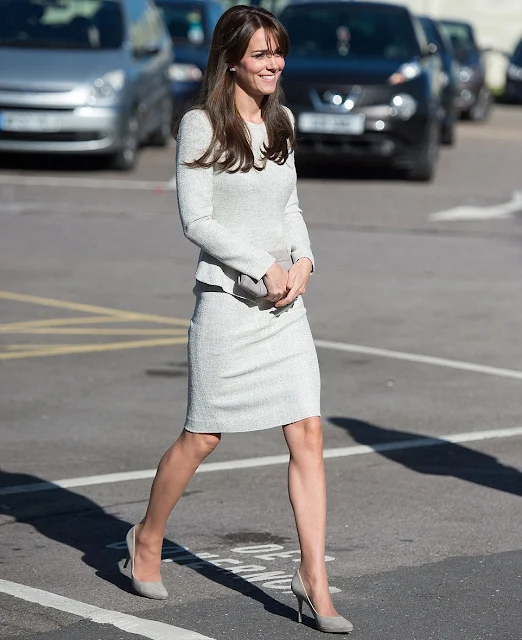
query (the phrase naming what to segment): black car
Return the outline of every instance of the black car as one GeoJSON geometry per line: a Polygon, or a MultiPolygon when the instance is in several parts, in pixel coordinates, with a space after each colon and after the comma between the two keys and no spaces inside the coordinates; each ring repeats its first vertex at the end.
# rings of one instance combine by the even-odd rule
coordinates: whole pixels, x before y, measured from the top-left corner
{"type": "Polygon", "coordinates": [[[419,23],[406,8],[386,3],[335,0],[320,1],[309,0],[286,6],[279,17],[290,33],[291,49],[283,75],[283,84],[288,106],[296,113],[299,139],[298,153],[328,156],[342,156],[363,161],[377,162],[402,169],[410,179],[426,181],[432,178],[437,158],[440,122],[440,91],[437,61],[429,51],[427,42],[419,23]]]}
{"type": "Polygon", "coordinates": [[[484,51],[478,46],[473,27],[470,23],[459,21],[441,20],[442,25],[452,43],[456,58],[460,66],[458,78],[456,105],[464,118],[476,121],[482,121],[487,119],[493,99],[490,91],[486,83],[486,77],[484,51]]]}
{"type": "Polygon", "coordinates": [[[441,126],[441,140],[442,144],[451,145],[454,143],[455,135],[455,122],[457,118],[456,100],[459,69],[450,39],[449,39],[439,23],[431,17],[421,16],[419,19],[432,50],[436,52],[440,59],[443,73],[441,91],[441,103],[443,110],[443,114],[441,126]]]}
{"type": "Polygon", "coordinates": [[[175,112],[179,113],[192,104],[198,96],[207,64],[208,50],[215,25],[224,10],[222,5],[216,0],[154,0],[160,10],[174,46],[174,61],[170,68],[169,74],[172,85],[172,91],[175,112]]]}
{"type": "Polygon", "coordinates": [[[520,40],[513,54],[510,58],[506,74],[505,97],[508,101],[522,103],[522,40],[520,40]]]}

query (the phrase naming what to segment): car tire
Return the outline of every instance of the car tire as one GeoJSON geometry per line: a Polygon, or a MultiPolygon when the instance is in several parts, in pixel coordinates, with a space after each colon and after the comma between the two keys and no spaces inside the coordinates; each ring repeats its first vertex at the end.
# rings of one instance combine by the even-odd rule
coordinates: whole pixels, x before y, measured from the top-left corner
{"type": "Polygon", "coordinates": [[[455,143],[455,125],[453,121],[450,123],[446,124],[441,127],[440,138],[440,144],[447,146],[453,146],[455,143]]]}
{"type": "Polygon", "coordinates": [[[135,112],[128,119],[125,133],[123,137],[123,141],[120,150],[113,154],[111,158],[111,168],[117,171],[129,171],[133,169],[136,163],[140,141],[140,130],[139,121],[135,112]]]}
{"type": "Polygon", "coordinates": [[[424,139],[412,156],[412,167],[406,171],[405,178],[411,181],[426,182],[431,181],[434,177],[438,153],[438,145],[439,127],[438,123],[434,122],[429,127],[424,139]]]}
{"type": "Polygon", "coordinates": [[[169,145],[172,135],[173,105],[170,98],[166,98],[163,102],[161,108],[161,123],[158,129],[153,131],[149,139],[149,144],[156,147],[165,147],[169,145]]]}
{"type": "Polygon", "coordinates": [[[491,93],[488,89],[484,88],[480,93],[475,104],[467,113],[467,119],[474,122],[484,122],[489,118],[492,102],[492,97],[491,93]]]}

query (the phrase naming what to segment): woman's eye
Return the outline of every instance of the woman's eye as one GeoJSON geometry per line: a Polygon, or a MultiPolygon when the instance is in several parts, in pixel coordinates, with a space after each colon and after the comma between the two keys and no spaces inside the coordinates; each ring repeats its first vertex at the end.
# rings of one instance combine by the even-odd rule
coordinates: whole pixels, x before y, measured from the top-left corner
{"type": "Polygon", "coordinates": [[[264,54],[263,53],[259,53],[254,55],[254,58],[259,59],[263,58],[264,56],[264,54]]]}

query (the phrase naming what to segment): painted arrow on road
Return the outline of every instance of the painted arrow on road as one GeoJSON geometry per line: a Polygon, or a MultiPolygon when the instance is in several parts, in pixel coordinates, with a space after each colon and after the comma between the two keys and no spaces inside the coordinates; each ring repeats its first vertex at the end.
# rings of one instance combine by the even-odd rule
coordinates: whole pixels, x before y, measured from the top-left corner
{"type": "Polygon", "coordinates": [[[492,206],[461,206],[431,214],[428,217],[430,221],[471,221],[495,219],[505,219],[512,218],[516,212],[522,211],[522,192],[514,192],[511,201],[506,203],[492,206]]]}

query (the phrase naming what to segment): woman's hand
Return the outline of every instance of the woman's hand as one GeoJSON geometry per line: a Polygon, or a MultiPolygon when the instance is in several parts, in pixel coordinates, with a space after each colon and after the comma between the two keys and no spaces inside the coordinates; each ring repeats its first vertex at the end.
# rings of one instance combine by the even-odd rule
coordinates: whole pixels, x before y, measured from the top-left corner
{"type": "Polygon", "coordinates": [[[277,307],[282,307],[292,303],[296,297],[305,293],[307,284],[312,270],[312,261],[308,258],[301,258],[289,269],[286,290],[286,295],[278,300],[275,305],[277,307]]]}
{"type": "Polygon", "coordinates": [[[263,277],[263,280],[267,289],[268,293],[266,297],[269,301],[276,303],[287,295],[287,284],[289,275],[276,261],[263,277]]]}

